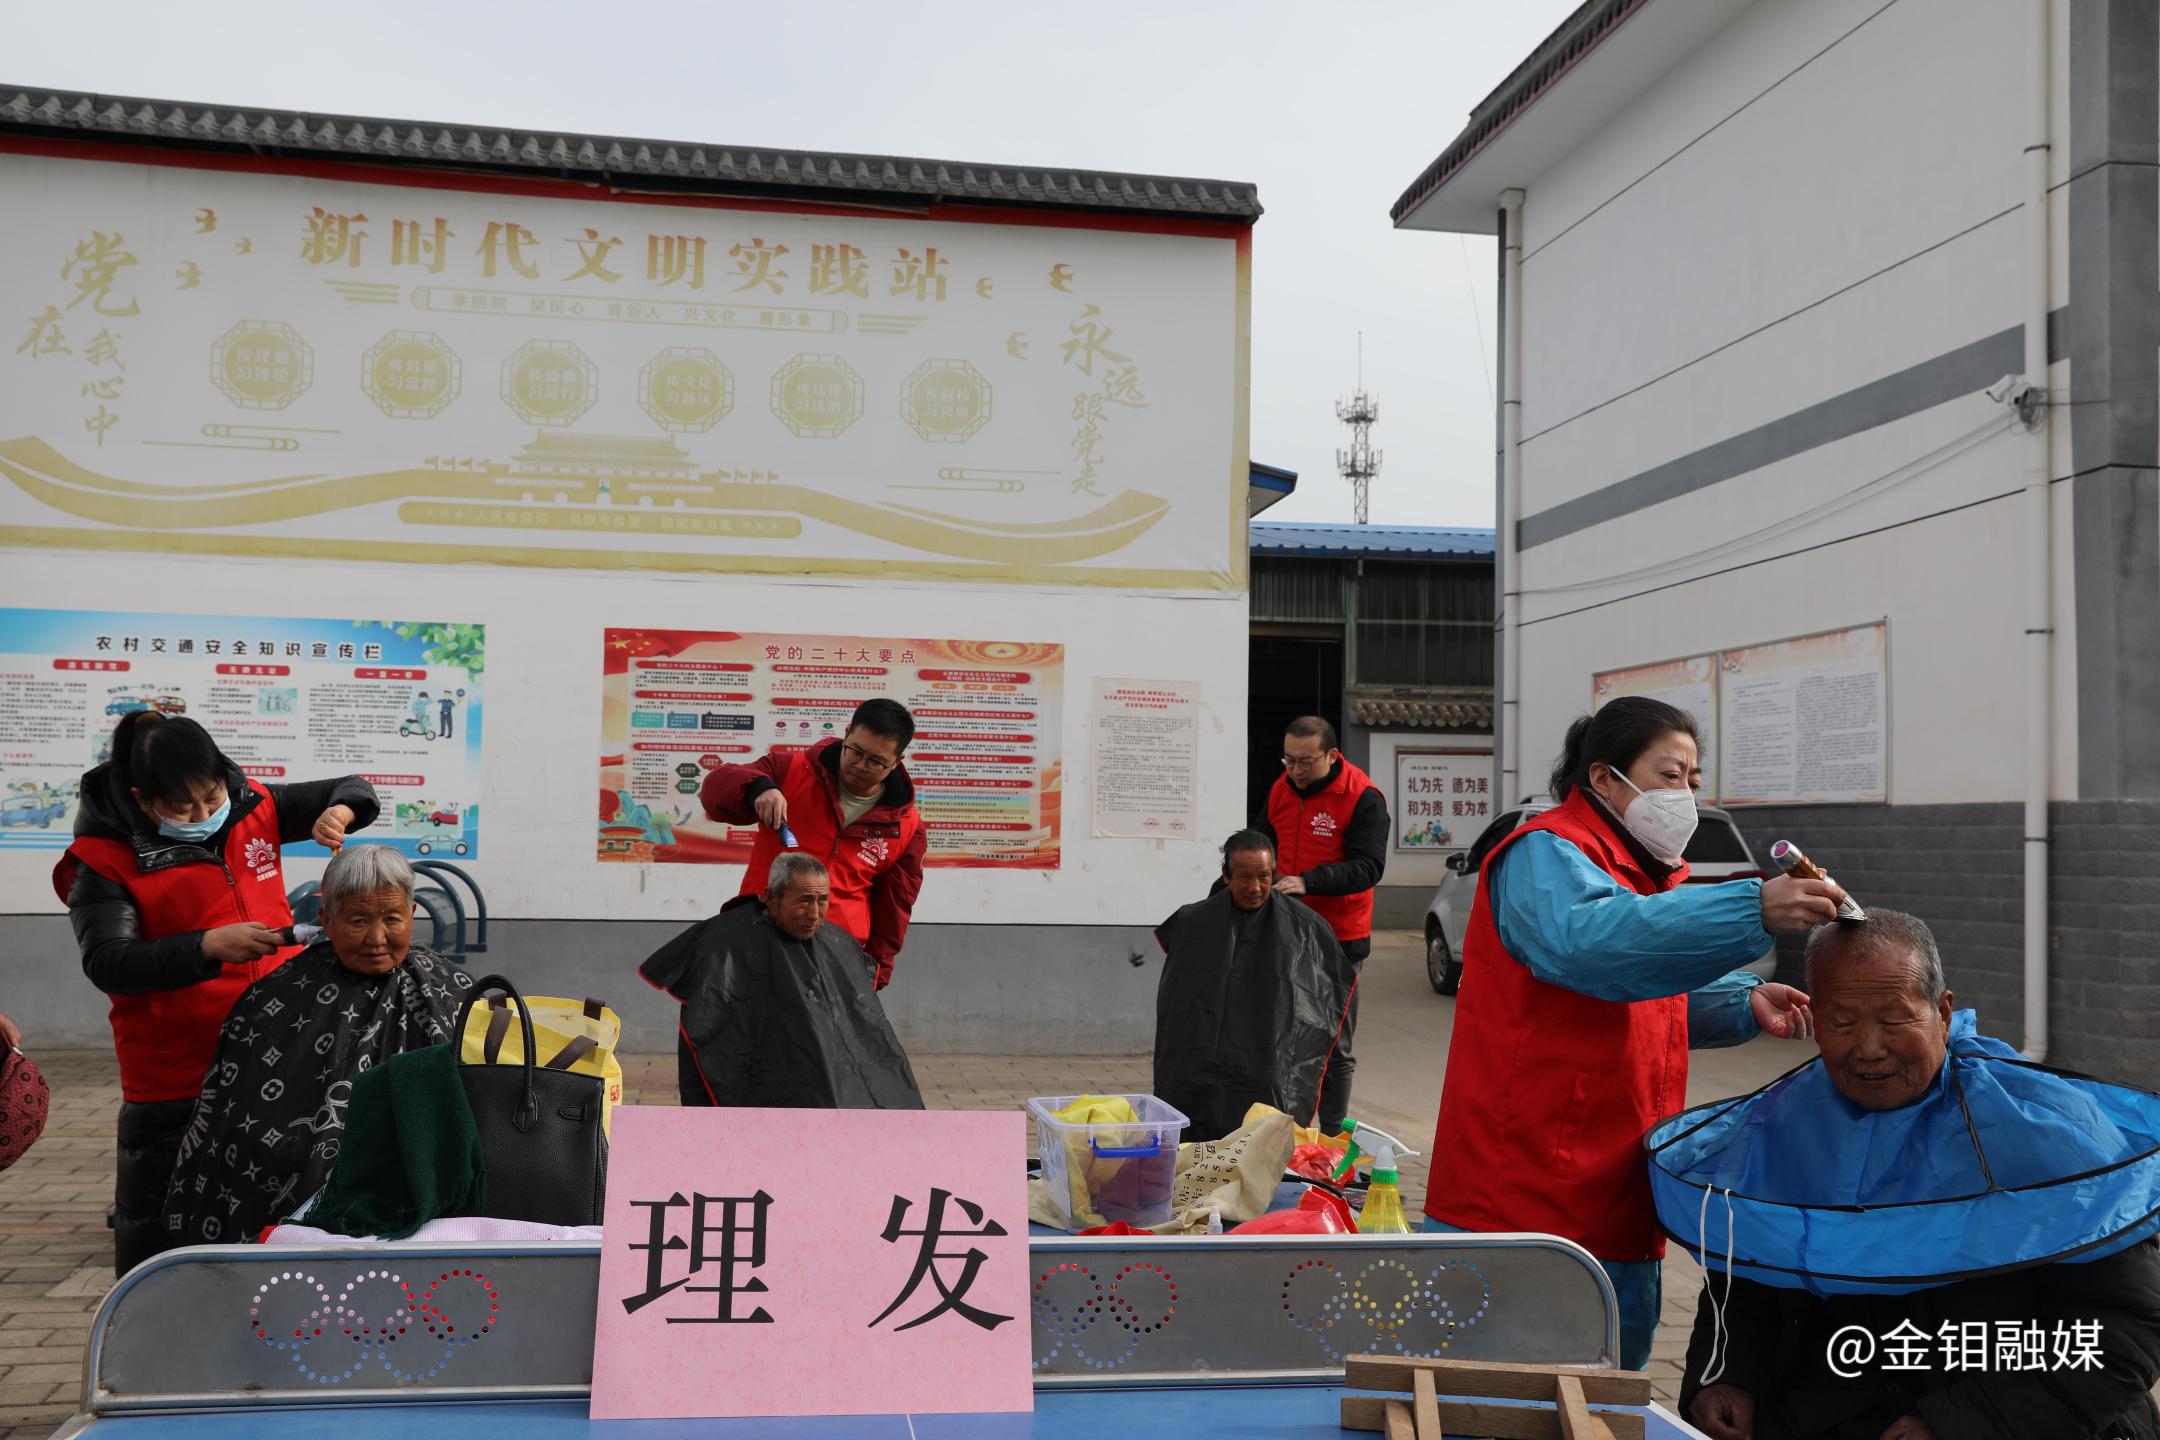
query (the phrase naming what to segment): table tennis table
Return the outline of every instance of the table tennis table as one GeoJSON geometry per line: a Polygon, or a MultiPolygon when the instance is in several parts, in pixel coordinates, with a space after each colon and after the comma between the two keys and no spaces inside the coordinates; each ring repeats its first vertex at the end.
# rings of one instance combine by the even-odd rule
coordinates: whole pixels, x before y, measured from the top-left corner
{"type": "MultiPolygon", "coordinates": [[[[82,1401],[55,1440],[411,1440],[415,1435],[491,1440],[1177,1440],[1222,1436],[1309,1440],[1343,1436],[1344,1360],[1362,1354],[1610,1368],[1619,1354],[1617,1312],[1610,1282],[1586,1251],[1554,1236],[1437,1234],[1402,1236],[1037,1237],[1030,1242],[1035,1411],[1018,1414],[595,1421],[587,1415],[600,1258],[597,1244],[364,1244],[194,1247],[162,1254],[123,1277],[99,1309],[88,1341],[82,1401]]],[[[1600,1409],[1617,1440],[1700,1440],[1698,1433],[1660,1405],[1600,1409]]],[[[1520,1434],[1560,1434],[1554,1413],[1524,1409],[1520,1434]]]]}

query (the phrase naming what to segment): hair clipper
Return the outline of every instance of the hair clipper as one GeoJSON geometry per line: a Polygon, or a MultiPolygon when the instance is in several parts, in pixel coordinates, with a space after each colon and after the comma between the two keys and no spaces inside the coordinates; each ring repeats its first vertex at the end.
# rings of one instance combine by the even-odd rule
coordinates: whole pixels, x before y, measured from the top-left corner
{"type": "MultiPolygon", "coordinates": [[[[1802,851],[1790,841],[1780,840],[1773,845],[1770,852],[1772,861],[1781,871],[1803,879],[1830,881],[1830,877],[1804,855],[1802,851]]],[[[1867,920],[1867,913],[1848,895],[1838,905],[1837,918],[1840,922],[1857,923],[1867,920]]]]}

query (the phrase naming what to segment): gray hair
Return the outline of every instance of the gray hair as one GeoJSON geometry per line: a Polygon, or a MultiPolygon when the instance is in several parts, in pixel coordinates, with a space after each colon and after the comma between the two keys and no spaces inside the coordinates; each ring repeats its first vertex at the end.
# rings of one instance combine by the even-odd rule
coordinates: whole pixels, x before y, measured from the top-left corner
{"type": "Polygon", "coordinates": [[[1871,905],[1863,922],[1833,921],[1816,927],[1809,934],[1805,948],[1805,987],[1811,995],[1816,991],[1819,966],[1835,959],[1909,960],[1916,966],[1920,986],[1929,1005],[1937,1005],[1946,990],[1946,982],[1936,941],[1925,923],[1910,914],[1871,905]]]}
{"type": "Polygon", "coordinates": [[[813,855],[799,851],[784,851],[775,858],[768,872],[766,894],[771,897],[781,894],[799,877],[823,877],[827,875],[827,867],[813,855]]]}
{"type": "Polygon", "coordinates": [[[324,916],[332,916],[342,900],[392,887],[400,889],[410,898],[415,886],[415,875],[405,856],[392,846],[384,844],[347,844],[331,859],[320,882],[320,895],[324,916]]]}

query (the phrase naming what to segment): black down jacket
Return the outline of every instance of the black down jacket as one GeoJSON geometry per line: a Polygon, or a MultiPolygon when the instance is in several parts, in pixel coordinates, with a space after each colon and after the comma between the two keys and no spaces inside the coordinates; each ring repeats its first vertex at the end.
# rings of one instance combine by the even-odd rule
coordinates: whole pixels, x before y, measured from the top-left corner
{"type": "MultiPolygon", "coordinates": [[[[1735,1278],[1723,1314],[1727,1337],[1721,1383],[1745,1390],[1753,1403],[1755,1440],[1875,1440],[1902,1415],[1920,1418],[1940,1440],[2160,1440],[2160,1418],[2149,1390],[2160,1376],[2160,1239],[2148,1239],[2118,1254],[2086,1263],[2055,1263],[1899,1295],[1845,1295],[1823,1298],[1735,1278]],[[1864,1363],[1848,1353],[1841,1368],[1858,1372],[1842,1379],[1830,1369],[1829,1346],[1849,1326],[1864,1330],[1875,1340],[1875,1355],[1864,1363]],[[2003,1355],[1997,1341],[2012,1326],[2024,1340],[2003,1355]],[[1972,1337],[1983,1340],[1978,1355],[1963,1348],[1972,1337]]],[[[1682,1415],[1694,1404],[1711,1357],[1715,1314],[1706,1297],[1698,1309],[1683,1380],[1682,1415]]],[[[1714,1272],[1710,1284],[1722,1296],[1727,1281],[1714,1272]]]]}

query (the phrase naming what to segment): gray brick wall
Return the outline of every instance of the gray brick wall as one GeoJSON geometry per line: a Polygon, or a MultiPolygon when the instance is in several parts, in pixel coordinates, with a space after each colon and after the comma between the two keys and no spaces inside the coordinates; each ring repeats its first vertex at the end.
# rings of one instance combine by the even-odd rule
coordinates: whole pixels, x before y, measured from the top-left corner
{"type": "MultiPolygon", "coordinates": [[[[1957,1005],[1977,1010],[1982,1030],[2016,1045],[2023,1044],[2022,808],[2014,803],[1850,808],[1762,807],[1733,812],[1760,859],[1778,838],[1795,842],[1864,904],[1884,905],[1920,916],[1936,935],[1957,1005]]],[[[2094,801],[2051,806],[2052,864],[2050,907],[2050,1045],[2048,1064],[2160,1090],[2160,802],[2094,801]]],[[[1781,940],[1779,979],[1800,983],[1800,940],[1781,940]]]]}

